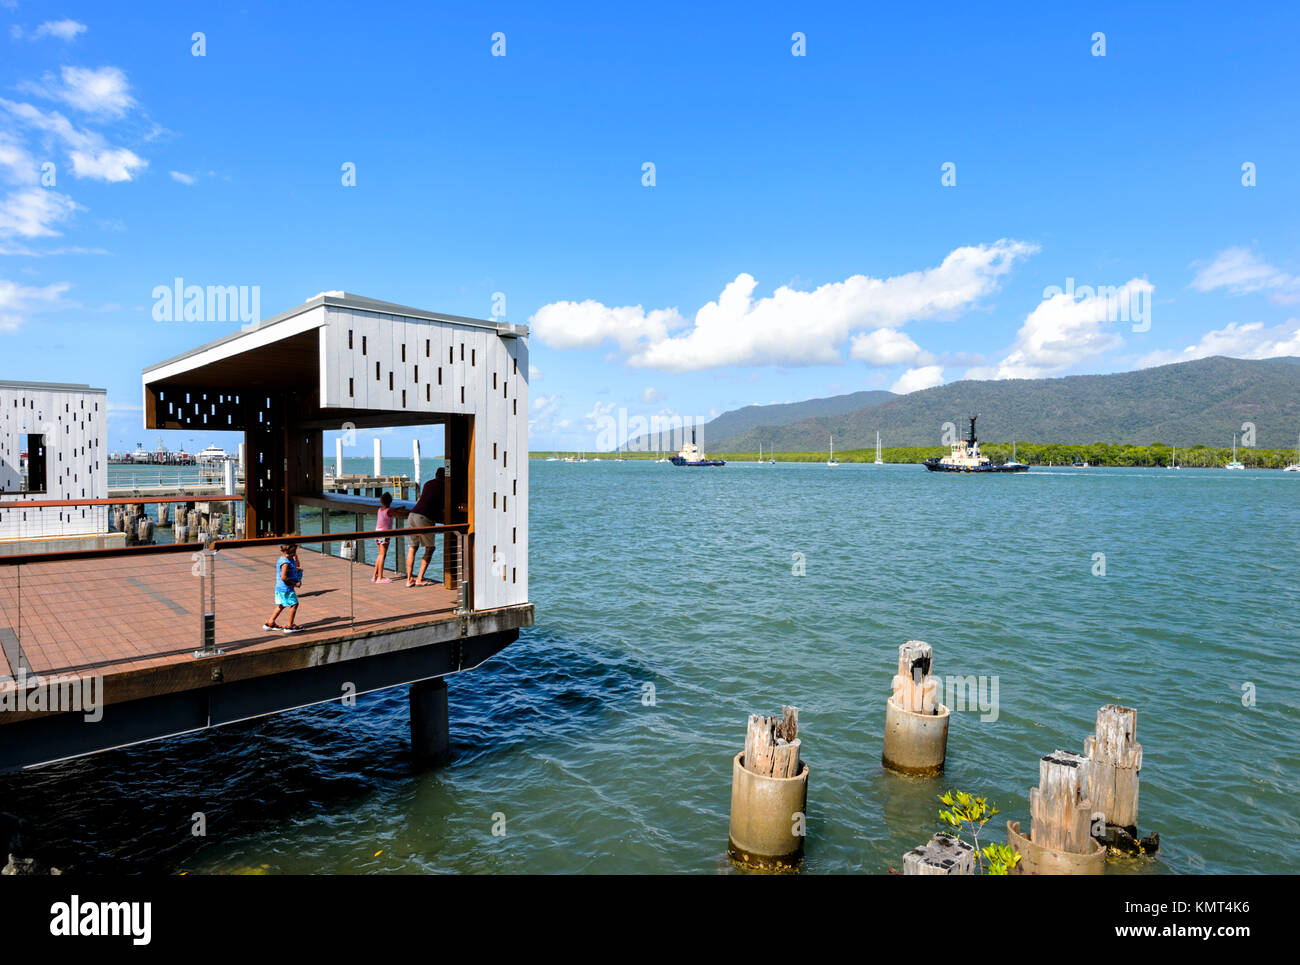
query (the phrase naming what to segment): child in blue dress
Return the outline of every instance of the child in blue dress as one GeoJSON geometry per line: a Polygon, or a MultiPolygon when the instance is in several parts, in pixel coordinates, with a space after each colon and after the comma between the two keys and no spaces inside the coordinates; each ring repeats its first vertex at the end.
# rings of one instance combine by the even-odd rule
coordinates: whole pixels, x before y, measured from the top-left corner
{"type": "Polygon", "coordinates": [[[281,557],[276,562],[275,610],[272,616],[264,625],[263,629],[270,631],[279,630],[286,634],[299,632],[303,629],[295,623],[295,619],[298,602],[296,587],[301,585],[302,571],[297,558],[297,545],[292,543],[280,544],[281,557]],[[288,609],[288,624],[284,626],[277,625],[276,621],[284,609],[288,609]]]}

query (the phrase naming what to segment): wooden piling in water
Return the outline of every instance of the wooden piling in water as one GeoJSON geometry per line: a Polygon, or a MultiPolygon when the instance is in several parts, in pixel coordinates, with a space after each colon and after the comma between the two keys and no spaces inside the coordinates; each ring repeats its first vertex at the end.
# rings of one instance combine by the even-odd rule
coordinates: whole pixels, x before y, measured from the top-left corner
{"type": "Polygon", "coordinates": [[[938,831],[927,844],[913,849],[903,856],[903,875],[975,875],[975,855],[973,846],[953,835],[938,831]]]}
{"type": "Polygon", "coordinates": [[[1058,750],[1040,759],[1039,786],[1030,790],[1031,829],[1028,838],[1023,835],[1018,822],[1007,821],[1007,843],[1023,857],[1013,870],[1014,874],[1033,874],[1098,875],[1104,873],[1106,848],[1093,840],[1091,833],[1093,808],[1088,798],[1090,763],[1089,758],[1066,751],[1058,750]]]}
{"type": "Polygon", "coordinates": [[[798,709],[787,705],[780,715],[749,715],[745,748],[733,757],[729,842],[729,851],[733,859],[744,864],[762,868],[792,868],[798,865],[804,852],[809,767],[800,758],[801,742],[798,736],[798,709]]]}
{"type": "Polygon", "coordinates": [[[893,694],[887,699],[885,730],[881,762],[889,770],[912,775],[936,775],[942,772],[946,758],[946,747],[950,710],[940,702],[938,679],[933,673],[933,649],[927,642],[912,640],[899,646],[898,672],[893,679],[893,694]]]}
{"type": "Polygon", "coordinates": [[[1098,710],[1094,734],[1084,738],[1084,754],[1089,760],[1090,798],[1093,809],[1093,836],[1109,848],[1125,853],[1143,854],[1155,852],[1160,844],[1158,833],[1139,840],[1137,826],[1139,779],[1142,762],[1142,747],[1136,740],[1136,709],[1108,703],[1098,710]]]}

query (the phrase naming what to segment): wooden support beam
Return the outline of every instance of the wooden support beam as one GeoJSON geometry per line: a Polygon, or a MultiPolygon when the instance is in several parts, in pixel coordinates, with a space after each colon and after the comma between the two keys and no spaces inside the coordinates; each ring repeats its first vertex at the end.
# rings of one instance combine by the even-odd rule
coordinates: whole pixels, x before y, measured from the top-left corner
{"type": "Polygon", "coordinates": [[[1089,854],[1095,847],[1091,837],[1092,808],[1088,799],[1090,761],[1085,756],[1058,750],[1041,758],[1039,786],[1030,790],[1031,833],[1030,840],[1038,846],[1078,854],[1089,854]]]}

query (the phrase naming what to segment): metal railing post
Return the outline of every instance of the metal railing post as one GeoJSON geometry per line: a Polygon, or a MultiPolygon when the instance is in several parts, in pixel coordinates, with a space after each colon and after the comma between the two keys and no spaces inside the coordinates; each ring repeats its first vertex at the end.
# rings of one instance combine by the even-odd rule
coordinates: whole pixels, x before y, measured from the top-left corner
{"type": "Polygon", "coordinates": [[[198,553],[200,593],[200,648],[194,652],[194,657],[213,656],[220,654],[215,639],[215,566],[216,552],[213,547],[214,535],[209,532],[205,538],[203,547],[198,553]]]}
{"type": "Polygon", "coordinates": [[[468,613],[471,608],[469,596],[469,585],[466,569],[466,549],[467,541],[466,534],[460,530],[455,533],[457,590],[458,592],[456,613],[461,614],[468,613]]]}

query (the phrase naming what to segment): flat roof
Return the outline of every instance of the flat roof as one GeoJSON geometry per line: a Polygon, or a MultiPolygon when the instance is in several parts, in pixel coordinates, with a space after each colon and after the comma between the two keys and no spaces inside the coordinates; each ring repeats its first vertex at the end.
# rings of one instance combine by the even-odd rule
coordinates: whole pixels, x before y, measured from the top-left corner
{"type": "Polygon", "coordinates": [[[143,371],[145,376],[154,371],[283,322],[322,306],[402,316],[415,319],[464,325],[492,329],[504,337],[528,337],[528,326],[434,312],[396,304],[341,291],[321,292],[297,307],[260,321],[242,327],[240,331],[231,333],[173,357],[146,367],[143,371]]]}
{"type": "Polygon", "coordinates": [[[25,382],[5,380],[0,380],[0,388],[13,388],[43,390],[57,390],[102,393],[106,394],[106,388],[94,388],[87,384],[40,382],[25,382]]]}

